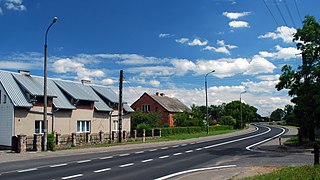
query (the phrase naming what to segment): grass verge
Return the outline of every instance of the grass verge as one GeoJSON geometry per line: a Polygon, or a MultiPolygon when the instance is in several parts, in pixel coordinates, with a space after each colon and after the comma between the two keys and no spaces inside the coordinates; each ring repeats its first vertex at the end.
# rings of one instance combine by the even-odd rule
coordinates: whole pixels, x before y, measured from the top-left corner
{"type": "Polygon", "coordinates": [[[320,168],[319,164],[318,166],[306,165],[308,166],[290,167],[284,168],[280,170],[277,170],[273,172],[268,174],[260,175],[252,177],[244,178],[244,180],[262,180],[279,179],[284,180],[288,179],[292,180],[313,179],[320,179],[320,168]]]}

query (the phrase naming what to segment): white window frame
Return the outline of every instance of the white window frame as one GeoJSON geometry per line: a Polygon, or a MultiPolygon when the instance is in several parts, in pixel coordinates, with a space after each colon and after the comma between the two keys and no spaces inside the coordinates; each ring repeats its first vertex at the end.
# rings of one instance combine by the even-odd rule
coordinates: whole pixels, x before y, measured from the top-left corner
{"type": "Polygon", "coordinates": [[[119,124],[118,120],[113,120],[113,131],[118,131],[119,124]]]}
{"type": "Polygon", "coordinates": [[[77,132],[80,133],[86,133],[91,132],[91,121],[89,120],[78,120],[77,123],[77,132]]]}
{"type": "Polygon", "coordinates": [[[35,126],[34,133],[37,134],[43,134],[44,132],[43,125],[44,121],[42,120],[35,120],[35,126]],[[39,123],[39,129],[36,129],[36,123],[39,123]]]}
{"type": "Polygon", "coordinates": [[[150,112],[151,107],[150,104],[142,104],[141,107],[142,112],[150,112]]]}

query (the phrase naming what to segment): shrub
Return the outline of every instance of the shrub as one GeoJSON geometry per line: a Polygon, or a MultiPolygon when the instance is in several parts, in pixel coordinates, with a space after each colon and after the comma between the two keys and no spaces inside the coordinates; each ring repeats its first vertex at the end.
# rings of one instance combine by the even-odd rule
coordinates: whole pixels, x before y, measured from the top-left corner
{"type": "Polygon", "coordinates": [[[48,150],[53,151],[55,151],[55,146],[54,137],[54,133],[51,133],[47,135],[48,150]]]}
{"type": "Polygon", "coordinates": [[[142,124],[138,124],[136,127],[136,130],[151,130],[151,129],[150,125],[145,123],[140,123],[142,124]]]}

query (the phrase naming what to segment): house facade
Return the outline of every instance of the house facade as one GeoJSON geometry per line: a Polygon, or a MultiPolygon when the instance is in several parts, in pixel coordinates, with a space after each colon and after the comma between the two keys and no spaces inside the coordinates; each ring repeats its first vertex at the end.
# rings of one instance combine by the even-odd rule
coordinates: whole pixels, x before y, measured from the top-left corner
{"type": "MultiPolygon", "coordinates": [[[[47,110],[48,114],[48,133],[55,132],[60,134],[83,133],[98,133],[101,131],[109,134],[113,131],[118,131],[118,103],[117,94],[109,88],[92,84],[61,80],[57,80],[48,78],[48,106],[47,110]]],[[[11,140],[12,136],[16,136],[22,134],[30,136],[43,133],[43,78],[35,76],[31,76],[29,72],[25,71],[21,71],[18,73],[3,71],[0,70],[0,146],[11,146],[11,140]]],[[[130,133],[130,113],[134,111],[129,105],[123,104],[122,129],[130,133]]]]}
{"type": "Polygon", "coordinates": [[[149,94],[145,93],[137,100],[130,106],[135,110],[139,110],[146,113],[153,112],[157,112],[161,114],[162,116],[162,124],[167,124],[171,127],[175,126],[174,125],[174,120],[173,118],[176,113],[180,113],[185,111],[190,112],[191,110],[184,104],[179,100],[176,98],[166,96],[164,93],[149,94]]]}

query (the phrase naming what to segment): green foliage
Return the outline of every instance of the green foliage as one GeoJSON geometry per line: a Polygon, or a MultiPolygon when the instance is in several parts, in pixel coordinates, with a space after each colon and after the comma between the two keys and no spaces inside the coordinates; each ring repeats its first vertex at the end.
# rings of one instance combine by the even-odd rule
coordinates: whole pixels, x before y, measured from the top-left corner
{"type": "MultiPolygon", "coordinates": [[[[204,132],[206,131],[205,127],[193,126],[195,127],[184,127],[166,128],[162,128],[161,131],[162,136],[169,136],[183,134],[192,134],[204,132]]],[[[218,125],[214,126],[209,126],[209,130],[210,132],[215,131],[228,130],[232,130],[233,128],[232,126],[222,125],[218,125]]]]}
{"type": "Polygon", "coordinates": [[[221,125],[228,125],[234,127],[236,126],[236,119],[235,119],[231,116],[222,116],[217,120],[219,121],[221,125]]]}
{"type": "Polygon", "coordinates": [[[55,151],[55,142],[54,137],[55,139],[54,134],[55,133],[51,133],[47,135],[47,140],[48,150],[53,151],[55,151]]]}
{"type": "Polygon", "coordinates": [[[283,118],[285,114],[285,112],[281,109],[279,108],[277,109],[271,113],[270,117],[272,121],[281,121],[283,118]]]}
{"type": "Polygon", "coordinates": [[[131,119],[131,125],[132,129],[137,129],[137,126],[143,124],[144,124],[144,126],[152,128],[160,127],[161,118],[161,114],[156,112],[154,113],[144,113],[140,111],[136,111],[132,114],[131,119]]]}
{"type": "Polygon", "coordinates": [[[231,130],[235,128],[233,126],[225,125],[216,125],[214,126],[209,126],[209,130],[210,132],[215,131],[227,130],[231,130]]]}
{"type": "Polygon", "coordinates": [[[138,124],[135,129],[138,130],[151,130],[152,129],[149,124],[143,123],[139,124],[138,124]]]}

